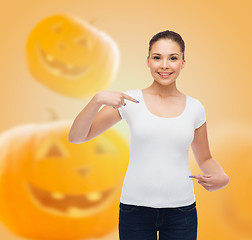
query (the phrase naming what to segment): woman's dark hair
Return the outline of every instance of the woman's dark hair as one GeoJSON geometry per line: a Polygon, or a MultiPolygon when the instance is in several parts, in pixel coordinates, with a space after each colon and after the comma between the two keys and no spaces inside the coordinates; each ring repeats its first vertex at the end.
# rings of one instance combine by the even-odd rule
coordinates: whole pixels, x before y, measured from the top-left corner
{"type": "Polygon", "coordinates": [[[150,53],[152,45],[157,41],[161,39],[169,39],[173,41],[178,43],[181,49],[182,55],[182,60],[184,60],[185,44],[181,36],[177,33],[173,31],[165,30],[167,31],[163,31],[156,34],[152,37],[149,43],[149,55],[148,55],[150,58],[150,53]]]}

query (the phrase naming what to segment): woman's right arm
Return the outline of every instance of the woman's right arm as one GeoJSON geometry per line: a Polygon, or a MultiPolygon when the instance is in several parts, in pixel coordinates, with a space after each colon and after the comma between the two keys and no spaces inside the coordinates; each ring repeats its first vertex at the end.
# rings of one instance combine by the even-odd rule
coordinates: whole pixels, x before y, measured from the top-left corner
{"type": "Polygon", "coordinates": [[[69,142],[79,144],[90,140],[96,137],[101,134],[107,130],[122,119],[121,116],[116,108],[120,107],[125,104],[124,99],[127,99],[136,102],[137,100],[129,96],[124,93],[118,92],[102,91],[95,94],[94,96],[81,112],[78,115],[75,119],[70,130],[68,137],[69,142]],[[100,107],[104,104],[108,106],[104,106],[99,112],[100,107]]]}

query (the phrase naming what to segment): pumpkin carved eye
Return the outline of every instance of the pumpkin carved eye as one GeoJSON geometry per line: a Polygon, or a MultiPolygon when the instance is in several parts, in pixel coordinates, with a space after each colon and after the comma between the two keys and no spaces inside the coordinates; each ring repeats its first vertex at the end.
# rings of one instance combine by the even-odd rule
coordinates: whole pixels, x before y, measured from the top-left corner
{"type": "Polygon", "coordinates": [[[115,145],[109,140],[111,139],[106,138],[102,135],[100,135],[98,139],[97,137],[97,142],[95,150],[95,154],[103,154],[101,155],[107,154],[112,155],[110,154],[117,155],[119,154],[119,152],[115,145]]]}
{"type": "Polygon", "coordinates": [[[62,29],[62,22],[59,22],[54,24],[51,26],[51,28],[55,33],[61,33],[62,29]]]}
{"type": "Polygon", "coordinates": [[[75,40],[76,43],[84,47],[87,47],[88,46],[86,38],[83,36],[81,36],[75,40]]]}
{"type": "Polygon", "coordinates": [[[57,141],[55,140],[48,139],[41,145],[36,157],[37,159],[54,158],[66,158],[70,156],[68,152],[66,150],[64,146],[57,141]]]}

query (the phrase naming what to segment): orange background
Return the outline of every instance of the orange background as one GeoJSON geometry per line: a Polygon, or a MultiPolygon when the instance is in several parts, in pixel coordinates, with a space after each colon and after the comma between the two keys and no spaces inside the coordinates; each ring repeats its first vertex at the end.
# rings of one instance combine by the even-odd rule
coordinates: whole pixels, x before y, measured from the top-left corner
{"type": "MultiPolygon", "coordinates": [[[[150,85],[153,80],[146,63],[149,41],[154,34],[168,29],[179,33],[185,41],[185,53],[186,65],[177,79],[177,87],[184,93],[199,99],[205,107],[206,111],[209,142],[212,155],[220,164],[230,178],[230,183],[226,188],[207,194],[222,199],[226,196],[247,195],[232,205],[240,213],[224,216],[229,212],[223,212],[222,219],[223,228],[227,232],[231,230],[237,239],[247,239],[252,236],[251,225],[252,206],[246,203],[252,202],[250,190],[245,186],[251,186],[252,179],[248,173],[241,179],[244,170],[251,173],[251,153],[249,149],[245,148],[241,139],[249,139],[249,137],[243,138],[243,134],[252,133],[252,111],[251,104],[252,76],[251,71],[252,37],[251,18],[252,4],[250,0],[230,1],[224,0],[220,1],[214,0],[201,1],[195,0],[165,1],[111,1],[88,1],[78,0],[50,1],[13,0],[2,3],[0,11],[1,30],[0,47],[1,84],[0,93],[1,109],[0,132],[18,125],[48,121],[51,117],[48,108],[54,109],[60,119],[74,119],[91,98],[81,100],[64,96],[52,91],[34,80],[28,71],[25,59],[25,46],[28,35],[38,22],[49,16],[60,13],[66,13],[91,22],[93,26],[105,32],[112,37],[119,47],[120,55],[120,65],[116,78],[106,90],[117,91],[125,91],[131,89],[144,88],[150,85]],[[237,150],[247,153],[240,159],[234,159],[235,163],[231,165],[228,159],[217,158],[224,155],[218,155],[220,146],[224,146],[231,137],[238,142],[231,148],[227,147],[226,152],[237,150]],[[234,179],[230,173],[235,173],[235,167],[238,163],[244,167],[234,179]],[[232,190],[232,181],[237,181],[244,187],[234,188],[237,192],[230,194],[232,190]],[[236,222],[243,222],[247,223],[247,229],[237,226],[236,222]]],[[[207,239],[201,230],[208,222],[200,218],[204,214],[201,210],[200,194],[205,191],[196,185],[195,193],[199,200],[199,239],[207,239]]],[[[0,239],[16,240],[21,238],[12,234],[4,225],[0,225],[0,239]]],[[[122,121],[113,127],[129,139],[129,131],[126,121],[122,121]]],[[[210,240],[214,236],[218,240],[218,235],[212,235],[216,231],[211,228],[208,234],[210,240]]],[[[192,154],[190,149],[190,161],[195,164],[192,154]]],[[[192,171],[192,175],[200,173],[192,171]]]]}

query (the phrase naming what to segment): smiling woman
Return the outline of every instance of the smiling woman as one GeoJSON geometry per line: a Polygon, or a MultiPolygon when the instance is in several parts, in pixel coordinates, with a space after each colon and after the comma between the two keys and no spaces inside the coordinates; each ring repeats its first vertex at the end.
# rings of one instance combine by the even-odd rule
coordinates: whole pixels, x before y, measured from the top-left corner
{"type": "Polygon", "coordinates": [[[189,148],[192,144],[194,153],[200,168],[205,172],[207,177],[200,181],[203,187],[210,191],[219,189],[227,184],[227,177],[216,161],[206,160],[211,158],[206,131],[206,112],[204,106],[198,99],[180,92],[175,85],[181,70],[186,66],[184,57],[185,45],[180,35],[172,31],[167,30],[156,34],[150,41],[147,63],[153,78],[153,83],[148,88],[130,90],[123,93],[141,101],[137,105],[132,102],[128,102],[118,110],[123,119],[127,121],[131,131],[131,153],[129,165],[124,181],[120,202],[119,233],[120,239],[151,239],[155,240],[158,231],[160,239],[166,240],[182,236],[184,240],[197,240],[197,228],[198,224],[196,202],[188,157],[189,148]],[[176,224],[177,228],[171,228],[176,224]]]}
{"type": "Polygon", "coordinates": [[[184,50],[184,41],[178,33],[168,30],[156,34],[150,41],[149,52],[147,63],[153,78],[153,83],[146,89],[132,89],[122,92],[102,91],[97,93],[75,119],[69,135],[69,141],[76,143],[86,142],[96,137],[121,120],[126,120],[129,126],[131,135],[130,140],[130,158],[121,193],[119,209],[119,238],[126,240],[141,240],[145,239],[156,240],[158,230],[161,240],[175,239],[183,236],[184,240],[197,240],[197,228],[198,224],[196,202],[188,157],[189,148],[192,144],[194,153],[200,168],[204,171],[209,170],[202,186],[209,191],[218,189],[225,182],[217,179],[223,179],[223,173],[214,161],[205,161],[211,157],[208,144],[206,124],[206,113],[204,105],[196,98],[180,92],[175,85],[181,70],[185,67],[184,50]],[[108,105],[98,112],[102,104],[108,105]],[[218,167],[217,176],[215,174],[218,167]]]}

